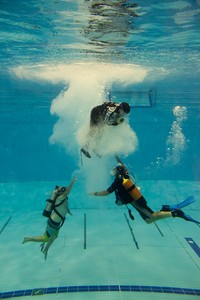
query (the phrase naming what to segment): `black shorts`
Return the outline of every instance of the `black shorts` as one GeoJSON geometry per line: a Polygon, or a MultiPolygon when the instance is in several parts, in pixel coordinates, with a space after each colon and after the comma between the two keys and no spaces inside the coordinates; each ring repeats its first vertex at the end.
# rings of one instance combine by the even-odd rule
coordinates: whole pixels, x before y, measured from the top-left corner
{"type": "Polygon", "coordinates": [[[94,107],[91,111],[90,118],[90,126],[97,126],[101,124],[102,123],[103,123],[105,115],[104,110],[103,108],[102,110],[102,106],[98,106],[94,107]]]}
{"type": "MultiPolygon", "coordinates": [[[[145,209],[152,214],[155,212],[149,207],[148,208],[147,202],[143,196],[141,196],[136,202],[140,207],[145,209]]],[[[149,218],[147,215],[140,211],[138,209],[134,207],[139,213],[140,215],[144,220],[149,218]]]]}
{"type": "Polygon", "coordinates": [[[46,234],[49,238],[50,237],[55,234],[58,234],[58,232],[61,226],[60,225],[61,223],[60,222],[58,223],[54,221],[50,218],[49,218],[47,222],[46,230],[46,234]]]}

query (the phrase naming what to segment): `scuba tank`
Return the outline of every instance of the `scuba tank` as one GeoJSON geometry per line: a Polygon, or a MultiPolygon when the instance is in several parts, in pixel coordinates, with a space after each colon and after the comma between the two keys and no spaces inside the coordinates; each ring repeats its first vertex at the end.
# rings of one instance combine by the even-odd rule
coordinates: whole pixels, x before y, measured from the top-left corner
{"type": "Polygon", "coordinates": [[[67,189],[64,187],[61,188],[60,192],[59,192],[56,190],[60,187],[58,186],[56,186],[54,190],[52,192],[50,198],[46,200],[46,206],[44,210],[43,211],[42,215],[48,218],[49,218],[51,214],[53,209],[54,209],[54,205],[57,198],[59,196],[67,189]]]}
{"type": "Polygon", "coordinates": [[[142,195],[139,190],[132,181],[128,178],[124,178],[123,181],[122,185],[123,185],[126,190],[132,198],[134,200],[138,200],[142,195]]]}

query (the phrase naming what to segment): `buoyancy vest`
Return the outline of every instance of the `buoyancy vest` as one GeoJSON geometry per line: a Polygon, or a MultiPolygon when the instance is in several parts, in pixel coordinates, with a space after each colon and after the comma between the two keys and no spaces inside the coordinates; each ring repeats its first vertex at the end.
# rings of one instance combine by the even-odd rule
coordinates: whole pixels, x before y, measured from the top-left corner
{"type": "Polygon", "coordinates": [[[135,185],[130,179],[131,178],[126,178],[128,179],[123,179],[122,185],[123,185],[126,190],[132,198],[132,199],[136,201],[137,200],[142,196],[142,195],[139,190],[135,185]]]}

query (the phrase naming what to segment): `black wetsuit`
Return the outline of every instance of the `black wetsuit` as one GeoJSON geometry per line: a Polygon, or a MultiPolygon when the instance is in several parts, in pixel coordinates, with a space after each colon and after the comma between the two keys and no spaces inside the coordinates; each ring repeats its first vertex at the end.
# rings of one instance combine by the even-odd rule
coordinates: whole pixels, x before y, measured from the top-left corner
{"type": "MultiPolygon", "coordinates": [[[[119,197],[123,205],[130,203],[134,201],[142,208],[145,209],[152,214],[155,212],[150,208],[147,206],[147,202],[145,198],[142,196],[137,200],[135,201],[126,190],[122,184],[123,182],[123,178],[120,178],[116,177],[114,181],[108,189],[107,188],[108,193],[110,193],[115,192],[116,196],[116,200],[119,197]]],[[[139,213],[143,219],[147,219],[148,217],[148,216],[140,211],[136,208],[134,207],[139,213]]]]}
{"type": "Polygon", "coordinates": [[[116,121],[112,122],[112,115],[115,114],[115,117],[118,111],[119,104],[114,102],[106,102],[101,105],[95,107],[91,110],[90,119],[90,126],[95,126],[99,125],[103,123],[107,123],[109,125],[115,126],[119,124],[120,123],[114,122],[116,121]],[[110,112],[107,118],[107,120],[105,120],[107,113],[108,115],[109,109],[110,111],[110,112]]]}

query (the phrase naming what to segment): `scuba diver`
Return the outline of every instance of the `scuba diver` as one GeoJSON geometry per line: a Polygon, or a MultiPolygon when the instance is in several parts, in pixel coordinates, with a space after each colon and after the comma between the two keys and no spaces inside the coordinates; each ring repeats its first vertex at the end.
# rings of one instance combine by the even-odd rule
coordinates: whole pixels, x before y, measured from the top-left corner
{"type": "Polygon", "coordinates": [[[68,187],[66,187],[56,186],[55,188],[52,192],[50,199],[46,199],[47,203],[44,211],[43,212],[43,216],[47,217],[48,219],[45,231],[43,235],[42,236],[28,237],[24,237],[22,244],[29,242],[42,242],[41,246],[41,250],[44,255],[46,261],[47,257],[48,251],[50,247],[57,237],[60,229],[63,225],[65,221],[66,213],[71,214],[71,213],[68,206],[68,196],[72,189],[73,185],[76,180],[74,177],[68,187]]]}
{"type": "MultiPolygon", "coordinates": [[[[200,224],[200,222],[193,219],[188,215],[187,215],[180,209],[190,204],[195,201],[193,196],[191,196],[182,202],[176,205],[163,205],[160,211],[155,212],[147,205],[147,201],[141,193],[139,189],[136,185],[134,181],[129,174],[125,166],[119,158],[120,157],[116,156],[118,163],[111,172],[111,175],[115,176],[115,180],[107,189],[102,191],[89,193],[90,195],[97,196],[106,196],[114,192],[115,192],[116,198],[115,204],[120,205],[125,205],[129,204],[133,206],[138,212],[144,221],[148,224],[150,224],[158,220],[167,218],[172,217],[178,217],[195,223],[200,224]]],[[[134,220],[134,217],[129,216],[134,220]]],[[[130,210],[129,213],[130,216],[130,210]]]]}
{"type": "Polygon", "coordinates": [[[86,142],[85,146],[81,149],[81,151],[86,157],[91,158],[91,156],[89,152],[89,148],[91,140],[95,137],[95,149],[93,149],[93,151],[97,156],[101,156],[98,153],[98,148],[100,140],[102,136],[104,127],[105,125],[112,126],[117,126],[123,123],[125,119],[124,119],[126,115],[130,113],[130,107],[128,103],[126,102],[119,103],[108,101],[110,102],[106,102],[101,105],[96,106],[91,110],[90,117],[90,129],[88,133],[86,138],[86,142]]]}

